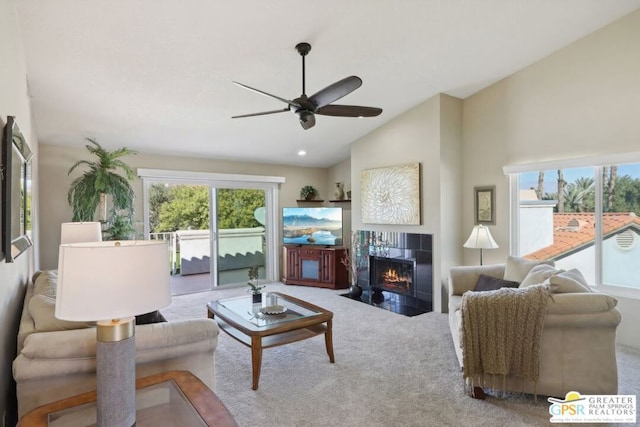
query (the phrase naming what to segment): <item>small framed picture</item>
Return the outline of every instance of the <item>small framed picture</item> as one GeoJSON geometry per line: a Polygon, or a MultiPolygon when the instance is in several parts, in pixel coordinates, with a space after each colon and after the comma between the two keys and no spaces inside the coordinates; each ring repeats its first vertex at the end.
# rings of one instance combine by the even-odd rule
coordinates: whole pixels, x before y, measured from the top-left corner
{"type": "Polygon", "coordinates": [[[474,187],[474,220],[475,224],[496,225],[495,198],[495,186],[484,186],[482,187],[474,187]]]}

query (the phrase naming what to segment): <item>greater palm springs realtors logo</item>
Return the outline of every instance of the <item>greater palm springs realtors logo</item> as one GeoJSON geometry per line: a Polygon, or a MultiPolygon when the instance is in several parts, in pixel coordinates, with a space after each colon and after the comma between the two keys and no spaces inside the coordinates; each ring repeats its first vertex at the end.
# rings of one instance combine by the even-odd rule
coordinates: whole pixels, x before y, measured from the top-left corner
{"type": "Polygon", "coordinates": [[[581,395],[579,392],[571,391],[566,394],[565,400],[549,397],[548,400],[551,404],[549,411],[551,416],[550,422],[557,423],[636,423],[636,415],[637,411],[635,395],[581,395]]]}

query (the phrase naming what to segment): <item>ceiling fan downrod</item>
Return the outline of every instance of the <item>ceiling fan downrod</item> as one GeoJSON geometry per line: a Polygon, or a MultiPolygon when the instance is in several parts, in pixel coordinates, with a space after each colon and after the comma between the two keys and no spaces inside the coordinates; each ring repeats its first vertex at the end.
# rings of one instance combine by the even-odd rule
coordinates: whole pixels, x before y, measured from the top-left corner
{"type": "Polygon", "coordinates": [[[305,74],[306,76],[305,67],[305,56],[309,53],[311,49],[311,45],[309,43],[303,42],[302,43],[298,43],[295,48],[302,57],[302,95],[306,97],[305,84],[305,74]]]}

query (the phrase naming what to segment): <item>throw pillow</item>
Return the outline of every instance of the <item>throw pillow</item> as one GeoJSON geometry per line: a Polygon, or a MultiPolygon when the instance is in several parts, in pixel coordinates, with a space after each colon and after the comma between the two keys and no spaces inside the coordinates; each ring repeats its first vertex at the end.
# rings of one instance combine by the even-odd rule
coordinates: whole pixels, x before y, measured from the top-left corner
{"type": "Polygon", "coordinates": [[[57,276],[57,270],[49,270],[40,272],[37,276],[34,275],[35,278],[34,283],[34,295],[44,295],[52,298],[56,298],[57,276]]]}
{"type": "Polygon", "coordinates": [[[499,289],[505,287],[513,288],[517,288],[519,284],[513,281],[508,281],[498,278],[491,276],[481,274],[478,279],[474,291],[490,291],[499,289]]]}
{"type": "Polygon", "coordinates": [[[551,289],[553,293],[564,293],[587,292],[593,292],[586,280],[580,272],[580,271],[574,268],[551,277],[550,279],[551,289]]]}
{"type": "Polygon", "coordinates": [[[547,264],[541,264],[533,267],[529,272],[522,282],[520,283],[519,287],[522,288],[533,285],[538,284],[544,283],[548,279],[554,275],[559,273],[564,270],[557,270],[553,267],[547,264]]]}
{"type": "Polygon", "coordinates": [[[166,320],[160,312],[156,310],[156,311],[140,315],[135,316],[136,321],[136,325],[140,325],[156,323],[166,322],[166,320]]]}
{"type": "Polygon", "coordinates": [[[515,281],[520,283],[524,280],[531,269],[536,266],[542,264],[546,264],[551,266],[555,266],[554,261],[548,261],[530,260],[519,257],[509,256],[506,263],[505,267],[504,280],[515,281]]]}
{"type": "Polygon", "coordinates": [[[62,320],[55,317],[55,306],[56,300],[46,295],[40,294],[34,296],[29,300],[28,307],[29,313],[34,321],[35,327],[38,331],[47,332],[65,330],[80,329],[95,326],[95,322],[78,322],[62,320]]]}
{"type": "Polygon", "coordinates": [[[558,314],[565,315],[576,314],[581,315],[586,314],[608,312],[617,305],[617,300],[611,296],[595,292],[584,293],[564,294],[557,294],[553,297],[549,299],[547,314],[558,314]]]}

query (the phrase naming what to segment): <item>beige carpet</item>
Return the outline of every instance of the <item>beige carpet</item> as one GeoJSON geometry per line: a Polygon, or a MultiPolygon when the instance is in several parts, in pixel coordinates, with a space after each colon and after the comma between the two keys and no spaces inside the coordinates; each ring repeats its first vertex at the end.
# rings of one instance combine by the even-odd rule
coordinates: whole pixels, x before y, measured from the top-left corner
{"type": "MultiPolygon", "coordinates": [[[[462,377],[453,348],[446,314],[430,313],[412,317],[407,317],[341,297],[343,291],[277,284],[268,284],[266,291],[279,291],[307,300],[334,312],[334,348],[336,364],[329,363],[322,336],[264,351],[259,390],[251,390],[251,350],[221,332],[216,353],[216,393],[228,407],[241,427],[301,426],[549,426],[549,403],[541,396],[535,403],[532,396],[511,395],[504,397],[488,396],[487,400],[475,400],[464,394],[462,377]]],[[[169,320],[183,318],[206,317],[206,301],[247,293],[244,287],[174,297],[171,305],[161,311],[169,320]]],[[[619,346],[618,351],[619,393],[640,395],[640,350],[619,346]]]]}

